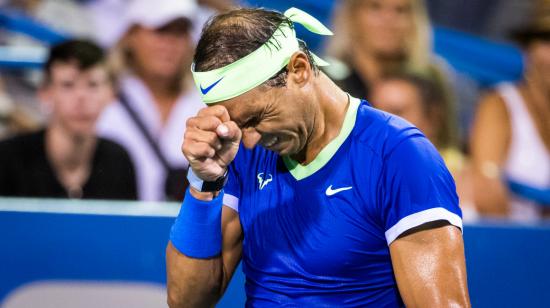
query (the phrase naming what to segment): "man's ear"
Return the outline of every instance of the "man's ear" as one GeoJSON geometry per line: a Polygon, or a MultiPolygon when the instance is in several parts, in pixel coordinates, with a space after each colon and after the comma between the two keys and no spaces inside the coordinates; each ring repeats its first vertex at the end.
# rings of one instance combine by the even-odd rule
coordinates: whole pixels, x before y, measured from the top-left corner
{"type": "Polygon", "coordinates": [[[287,86],[295,85],[298,87],[302,87],[306,85],[313,77],[313,69],[306,54],[302,51],[298,51],[293,54],[287,66],[287,72],[288,70],[287,79],[287,86]]]}

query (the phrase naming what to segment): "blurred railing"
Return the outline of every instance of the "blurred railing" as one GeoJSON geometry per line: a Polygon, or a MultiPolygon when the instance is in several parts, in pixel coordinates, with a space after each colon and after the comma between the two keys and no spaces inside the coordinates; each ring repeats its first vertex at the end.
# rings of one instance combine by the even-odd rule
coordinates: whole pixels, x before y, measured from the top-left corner
{"type": "MultiPolygon", "coordinates": [[[[13,308],[35,306],[48,307],[47,302],[59,301],[58,307],[97,307],[101,306],[140,307],[165,307],[165,247],[171,225],[179,207],[177,203],[143,203],[135,202],[22,199],[0,199],[0,308],[13,308]],[[85,306],[88,301],[96,306],[85,306]]],[[[542,307],[550,303],[550,292],[546,289],[550,282],[550,223],[541,223],[526,225],[514,224],[503,221],[492,221],[466,225],[464,233],[470,293],[474,307],[542,307]]],[[[239,268],[224,298],[217,307],[243,307],[245,299],[244,292],[244,276],[239,268]]]]}
{"type": "Polygon", "coordinates": [[[68,38],[69,35],[54,30],[24,13],[25,12],[19,10],[6,8],[0,8],[0,28],[14,32],[24,34],[37,40],[38,41],[50,44],[54,44],[62,41],[68,38]]]}
{"type": "Polygon", "coordinates": [[[53,44],[60,42],[69,38],[69,35],[56,31],[27,15],[23,12],[18,10],[6,8],[0,8],[0,29],[25,35],[45,45],[41,46],[39,45],[33,46],[0,46],[0,69],[32,69],[41,68],[47,55],[47,46],[53,44]]]}

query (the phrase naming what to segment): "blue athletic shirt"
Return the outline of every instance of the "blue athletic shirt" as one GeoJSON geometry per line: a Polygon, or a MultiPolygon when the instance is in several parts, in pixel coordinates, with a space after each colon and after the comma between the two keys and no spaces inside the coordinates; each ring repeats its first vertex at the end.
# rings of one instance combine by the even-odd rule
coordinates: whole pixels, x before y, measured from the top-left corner
{"type": "Polygon", "coordinates": [[[370,107],[366,101],[351,99],[340,134],[322,150],[313,162],[305,166],[260,147],[249,150],[241,147],[229,170],[229,179],[225,188],[224,204],[238,211],[244,236],[242,264],[246,280],[247,307],[403,307],[392,268],[389,246],[402,232],[431,221],[444,220],[462,229],[461,213],[453,179],[436,149],[418,129],[402,119],[370,107]]]}

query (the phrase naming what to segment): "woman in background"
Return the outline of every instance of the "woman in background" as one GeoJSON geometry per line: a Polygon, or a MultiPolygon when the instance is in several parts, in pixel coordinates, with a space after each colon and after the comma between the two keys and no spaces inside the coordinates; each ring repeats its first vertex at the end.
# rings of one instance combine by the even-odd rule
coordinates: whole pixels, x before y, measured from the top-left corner
{"type": "MultiPolygon", "coordinates": [[[[425,5],[423,0],[343,0],[337,9],[334,20],[335,35],[328,45],[327,53],[342,65],[329,65],[327,73],[345,90],[349,92],[352,96],[371,99],[372,86],[387,75],[404,72],[413,72],[433,81],[440,89],[450,103],[449,114],[449,124],[453,139],[457,139],[456,119],[455,114],[456,105],[451,83],[450,71],[443,60],[435,57],[432,52],[432,39],[431,28],[425,5]]],[[[462,96],[459,102],[464,103],[462,96]]]]}
{"type": "Polygon", "coordinates": [[[345,78],[338,78],[352,96],[365,98],[369,98],[371,86],[385,75],[406,70],[424,72],[433,69],[430,56],[431,40],[430,27],[426,10],[421,1],[415,0],[343,0],[336,12],[334,23],[335,35],[328,47],[328,54],[345,63],[349,70],[346,74],[337,76],[345,78]]]}
{"type": "Polygon", "coordinates": [[[138,193],[141,200],[153,201],[178,199],[182,197],[185,189],[184,184],[188,163],[182,155],[180,148],[187,118],[194,115],[204,106],[190,78],[190,67],[194,50],[192,35],[193,20],[197,7],[195,1],[167,0],[136,0],[131,2],[126,10],[125,18],[127,25],[111,54],[111,62],[118,72],[120,92],[118,102],[110,106],[104,113],[99,123],[99,133],[103,136],[114,140],[126,147],[135,164],[138,181],[138,193]]]}
{"type": "Polygon", "coordinates": [[[375,107],[403,118],[410,122],[423,132],[439,151],[456,182],[458,194],[460,198],[460,204],[463,210],[464,220],[475,218],[476,214],[472,201],[470,182],[471,175],[466,158],[456,145],[452,137],[453,133],[449,124],[449,103],[435,83],[419,75],[407,73],[389,75],[375,84],[372,90],[372,103],[375,107]]]}
{"type": "Polygon", "coordinates": [[[515,37],[521,45],[526,57],[524,78],[516,84],[503,83],[481,100],[474,125],[471,141],[471,145],[474,168],[474,196],[476,205],[482,215],[501,216],[523,221],[538,219],[545,211],[544,205],[550,206],[550,2],[541,0],[536,10],[537,14],[531,25],[515,33],[515,37]]]}

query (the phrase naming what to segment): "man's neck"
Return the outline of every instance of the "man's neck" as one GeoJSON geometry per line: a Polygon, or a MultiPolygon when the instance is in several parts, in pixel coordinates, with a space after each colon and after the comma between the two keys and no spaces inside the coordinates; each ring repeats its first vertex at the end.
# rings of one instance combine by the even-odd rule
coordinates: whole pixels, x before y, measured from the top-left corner
{"type": "Polygon", "coordinates": [[[46,130],[46,152],[55,170],[59,173],[70,172],[82,168],[88,168],[91,163],[91,159],[96,145],[97,139],[94,135],[86,136],[76,136],[70,133],[60,125],[53,124],[46,130]]]}
{"type": "Polygon", "coordinates": [[[305,166],[314,160],[322,150],[326,146],[335,138],[338,136],[343,126],[346,113],[349,107],[349,96],[344,92],[321,72],[315,85],[314,84],[316,95],[317,104],[312,104],[314,109],[311,111],[314,115],[314,120],[311,125],[309,137],[303,150],[295,155],[291,157],[305,166]]]}

